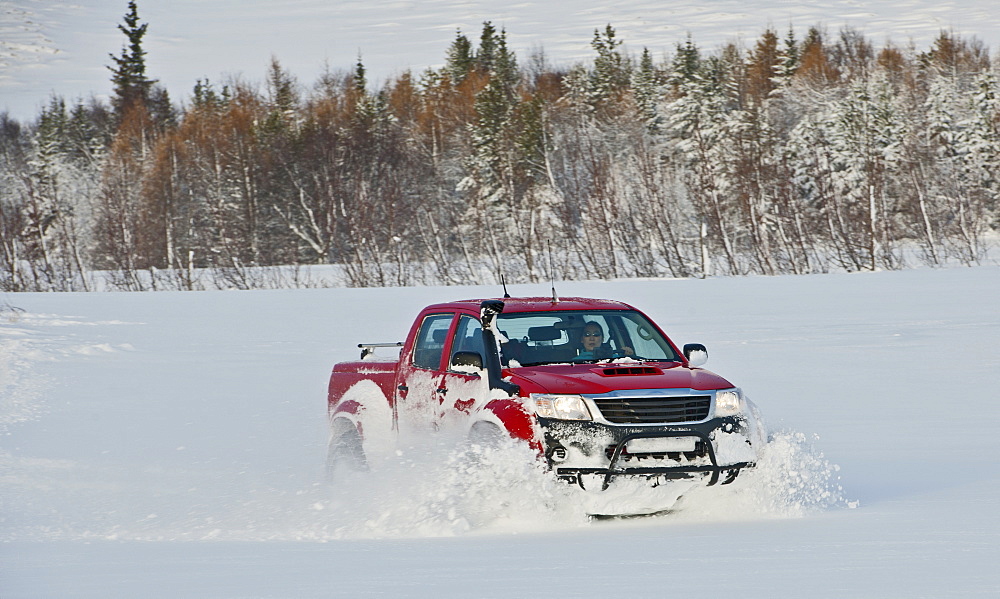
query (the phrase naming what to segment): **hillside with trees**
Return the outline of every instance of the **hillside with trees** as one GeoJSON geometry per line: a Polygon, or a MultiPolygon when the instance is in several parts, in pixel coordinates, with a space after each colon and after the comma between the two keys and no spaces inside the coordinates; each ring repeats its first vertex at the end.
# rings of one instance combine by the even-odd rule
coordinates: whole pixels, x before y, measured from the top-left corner
{"type": "Polygon", "coordinates": [[[894,269],[917,265],[976,264],[984,260],[1000,223],[1000,65],[981,43],[943,31],[929,48],[877,47],[855,30],[765,31],[747,47],[733,43],[709,53],[688,37],[667,57],[627,54],[611,24],[594,30],[590,63],[552,67],[541,51],[520,58],[509,49],[505,31],[485,22],[477,37],[458,31],[441,68],[403,74],[373,86],[360,57],[352,67],[304,84],[273,58],[262,83],[198,81],[179,105],[146,73],[143,40],[148,31],[132,1],[119,29],[127,41],[108,66],[114,90],[110,103],[52,98],[33,123],[20,123],[0,113],[0,290],[39,291],[234,288],[310,284],[287,268],[279,281],[265,266],[338,265],[341,285],[358,286],[494,283],[502,272],[509,282],[630,277],[692,277],[894,269]]]}

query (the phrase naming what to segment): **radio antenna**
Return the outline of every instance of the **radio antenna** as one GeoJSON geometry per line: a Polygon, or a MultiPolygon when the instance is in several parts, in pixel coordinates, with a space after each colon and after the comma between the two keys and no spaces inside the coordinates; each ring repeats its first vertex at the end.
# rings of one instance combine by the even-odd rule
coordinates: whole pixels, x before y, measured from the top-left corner
{"type": "Polygon", "coordinates": [[[501,272],[500,277],[501,283],[504,293],[503,297],[505,298],[509,298],[511,297],[508,292],[506,287],[505,278],[505,277],[501,272]]]}

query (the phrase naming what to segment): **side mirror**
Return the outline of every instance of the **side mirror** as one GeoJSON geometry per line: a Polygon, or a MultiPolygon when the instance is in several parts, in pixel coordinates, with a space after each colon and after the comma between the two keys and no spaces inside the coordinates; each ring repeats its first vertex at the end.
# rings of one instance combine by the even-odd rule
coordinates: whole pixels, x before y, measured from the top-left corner
{"type": "Polygon", "coordinates": [[[698,367],[704,365],[708,360],[708,353],[706,347],[701,344],[694,343],[690,344],[685,344],[683,348],[684,355],[687,360],[690,367],[698,367]]]}
{"type": "Polygon", "coordinates": [[[478,352],[464,351],[459,351],[454,354],[451,362],[451,366],[464,371],[467,371],[471,368],[478,370],[483,370],[483,358],[478,352]]]}

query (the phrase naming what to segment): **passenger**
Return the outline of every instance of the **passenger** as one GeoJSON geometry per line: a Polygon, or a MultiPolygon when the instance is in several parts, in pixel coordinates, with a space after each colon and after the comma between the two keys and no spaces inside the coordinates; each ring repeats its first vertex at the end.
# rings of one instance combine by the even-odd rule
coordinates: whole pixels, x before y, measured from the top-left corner
{"type": "Polygon", "coordinates": [[[524,360],[527,350],[524,342],[516,339],[509,339],[508,341],[501,343],[501,365],[508,366],[512,360],[518,364],[524,360]]]}
{"type": "Polygon", "coordinates": [[[588,321],[585,325],[581,335],[580,341],[581,349],[579,349],[575,360],[601,360],[634,355],[634,350],[629,347],[624,347],[619,350],[615,350],[608,344],[604,343],[604,334],[603,327],[598,323],[594,321],[588,321]]]}

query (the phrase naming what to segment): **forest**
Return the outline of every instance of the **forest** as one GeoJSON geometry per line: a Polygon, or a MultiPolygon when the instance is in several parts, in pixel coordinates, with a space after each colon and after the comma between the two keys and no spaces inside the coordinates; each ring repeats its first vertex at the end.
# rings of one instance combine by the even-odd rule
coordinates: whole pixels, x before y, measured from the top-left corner
{"type": "Polygon", "coordinates": [[[339,286],[394,286],[512,283],[633,277],[692,277],[797,274],[982,263],[998,238],[1000,217],[1000,63],[981,42],[943,30],[928,48],[877,46],[855,29],[764,30],[757,39],[708,51],[688,37],[665,56],[627,53],[612,24],[595,28],[588,63],[553,67],[540,49],[519,57],[507,46],[507,33],[486,21],[477,35],[460,32],[442,52],[443,66],[371,84],[361,58],[341,70],[328,70],[313,83],[301,82],[274,57],[260,82],[199,80],[179,104],[147,72],[143,39],[148,30],[132,1],[119,26],[126,42],[107,66],[114,91],[109,101],[52,97],[31,123],[0,115],[0,291],[41,291],[241,289],[329,284],[309,277],[311,266],[333,265],[339,286]]]}

